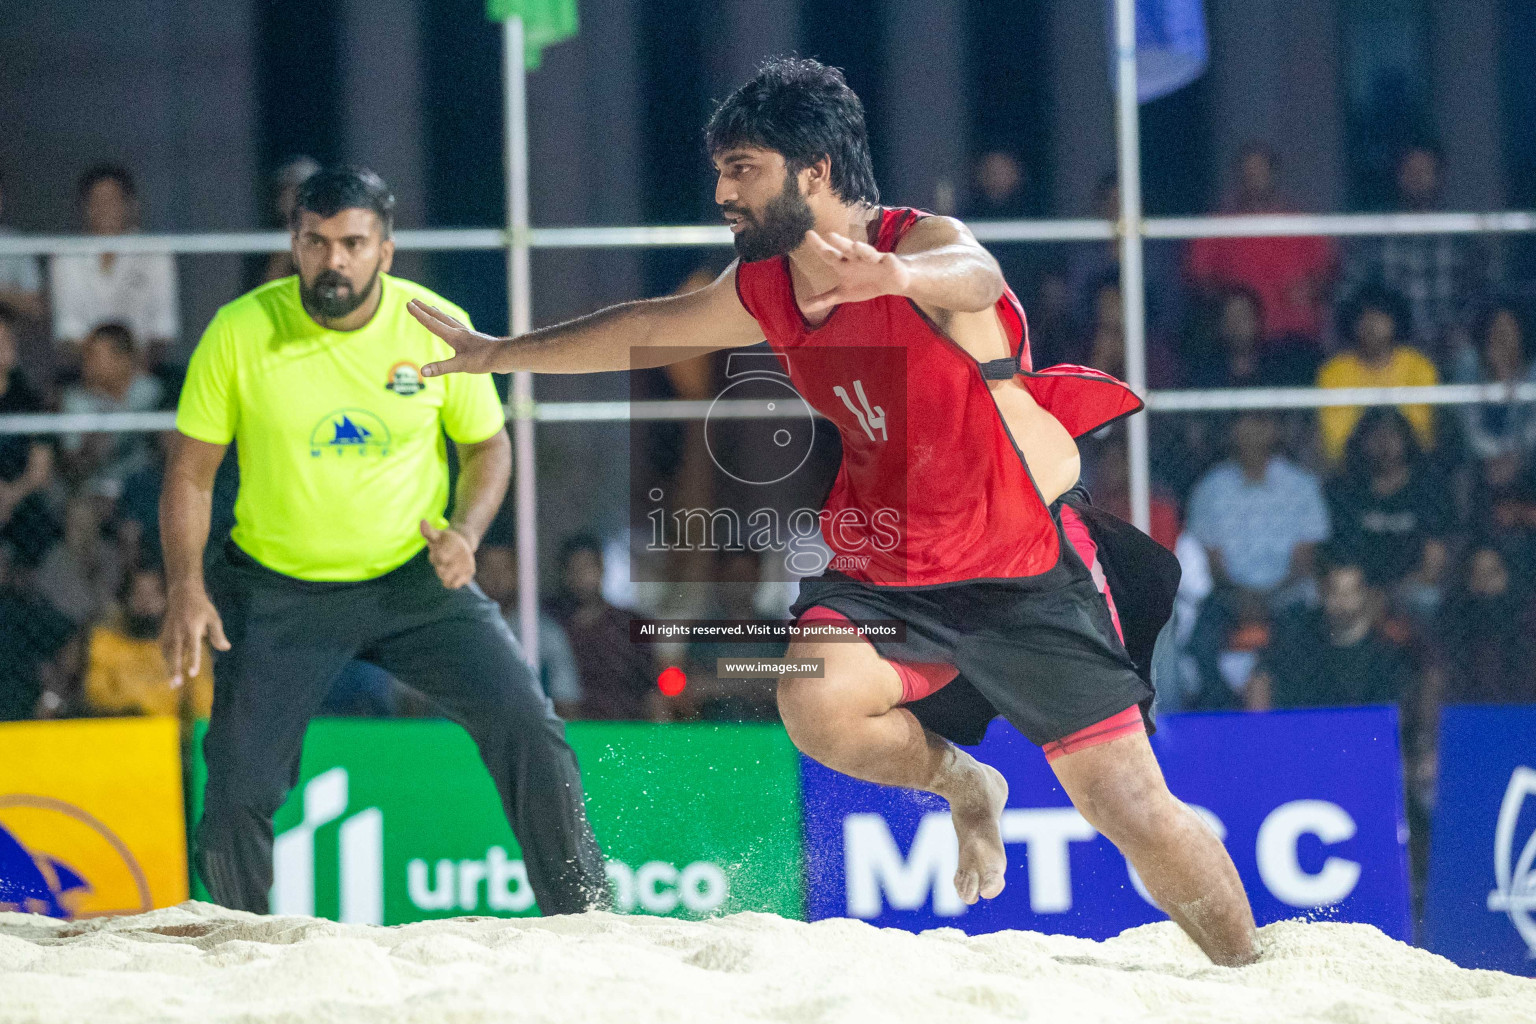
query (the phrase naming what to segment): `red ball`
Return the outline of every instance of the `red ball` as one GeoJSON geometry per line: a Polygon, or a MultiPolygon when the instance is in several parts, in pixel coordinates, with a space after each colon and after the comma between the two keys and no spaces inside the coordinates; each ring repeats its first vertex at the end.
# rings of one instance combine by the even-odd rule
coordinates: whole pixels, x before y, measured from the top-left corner
{"type": "Polygon", "coordinates": [[[682,693],[686,686],[687,681],[685,673],[678,667],[668,667],[659,674],[657,681],[658,688],[666,696],[676,696],[682,693]]]}

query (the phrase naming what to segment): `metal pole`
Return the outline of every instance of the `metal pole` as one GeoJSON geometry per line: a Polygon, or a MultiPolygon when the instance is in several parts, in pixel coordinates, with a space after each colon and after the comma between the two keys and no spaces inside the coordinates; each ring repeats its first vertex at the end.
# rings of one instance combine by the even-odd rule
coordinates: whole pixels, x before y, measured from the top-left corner
{"type": "MultiPolygon", "coordinates": [[[[1139,103],[1137,81],[1135,0],[1116,0],[1117,106],[1117,128],[1121,231],[1121,283],[1127,384],[1139,395],[1146,395],[1145,320],[1141,178],[1139,158],[1139,103]]],[[[1141,415],[1128,420],[1129,487],[1132,523],[1144,531],[1150,530],[1150,478],[1147,416],[1141,415]]]]}
{"type": "MultiPolygon", "coordinates": [[[[526,78],[523,18],[515,15],[504,21],[504,81],[507,184],[508,278],[510,332],[514,336],[526,333],[531,329],[531,276],[530,271],[526,78]]],[[[532,373],[524,371],[513,374],[511,401],[513,408],[514,476],[517,534],[519,631],[526,658],[535,666],[539,666],[538,625],[537,517],[532,390],[532,373]]]]}

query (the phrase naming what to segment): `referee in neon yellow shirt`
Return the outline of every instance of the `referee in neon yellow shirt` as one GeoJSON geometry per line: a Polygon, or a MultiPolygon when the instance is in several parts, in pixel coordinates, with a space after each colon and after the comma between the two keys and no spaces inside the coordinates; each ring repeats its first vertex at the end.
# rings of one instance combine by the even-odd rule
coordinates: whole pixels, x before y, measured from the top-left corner
{"type": "Polygon", "coordinates": [[[320,171],[301,187],[290,227],[298,275],[264,285],[219,310],[192,357],[177,416],[179,436],[166,475],[160,511],[170,595],[162,642],[171,670],[195,674],[204,636],[216,648],[214,704],[204,746],[208,777],[195,861],[214,899],[231,908],[266,913],[272,880],[273,815],[296,783],[304,731],[336,676],[354,657],[371,661],[431,698],[471,733],[500,794],[542,913],[568,913],[608,905],[603,860],[587,820],[578,769],[563,729],[495,606],[473,583],[478,540],[502,503],[510,473],[510,448],[500,404],[489,377],[458,375],[435,381],[422,379],[420,366],[453,353],[405,311],[413,297],[464,315],[423,287],[391,276],[393,196],[378,175],[358,167],[320,171]],[[231,540],[204,568],[214,476],[230,442],[236,441],[241,479],[231,540]],[[445,434],[455,444],[461,468],[451,522],[443,517],[450,490],[445,434]]]}

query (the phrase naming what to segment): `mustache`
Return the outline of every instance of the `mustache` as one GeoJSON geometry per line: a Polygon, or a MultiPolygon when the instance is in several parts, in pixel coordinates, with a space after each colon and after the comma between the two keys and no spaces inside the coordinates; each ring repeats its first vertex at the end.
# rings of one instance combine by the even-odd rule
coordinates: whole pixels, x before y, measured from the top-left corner
{"type": "Polygon", "coordinates": [[[336,288],[345,287],[349,289],[353,288],[352,282],[343,275],[335,270],[328,269],[319,273],[314,280],[313,287],[318,288],[327,286],[336,288]]]}
{"type": "Polygon", "coordinates": [[[741,216],[749,220],[755,220],[754,216],[750,210],[730,204],[721,204],[720,209],[722,214],[733,214],[741,216]]]}

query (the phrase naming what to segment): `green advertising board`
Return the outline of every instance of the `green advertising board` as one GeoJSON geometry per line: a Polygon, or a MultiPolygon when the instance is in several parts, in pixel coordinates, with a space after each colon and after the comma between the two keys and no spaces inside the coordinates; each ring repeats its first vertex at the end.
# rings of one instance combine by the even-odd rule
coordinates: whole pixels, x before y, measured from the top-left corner
{"type": "MultiPolygon", "coordinates": [[[[517,846],[491,781],[468,734],[452,723],[438,720],[318,719],[306,734],[299,784],[275,817],[273,913],[303,913],[362,923],[394,924],[465,915],[523,916],[537,913],[517,846]]],[[[606,857],[616,911],[694,918],[743,911],[761,911],[802,919],[805,910],[797,752],[778,726],[617,723],[571,723],[566,732],[580,763],[590,819],[606,857]]],[[[190,761],[189,823],[200,819],[205,772],[198,727],[190,761]]],[[[209,898],[194,870],[193,898],[209,898]]]]}

